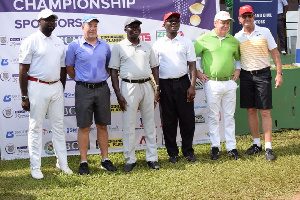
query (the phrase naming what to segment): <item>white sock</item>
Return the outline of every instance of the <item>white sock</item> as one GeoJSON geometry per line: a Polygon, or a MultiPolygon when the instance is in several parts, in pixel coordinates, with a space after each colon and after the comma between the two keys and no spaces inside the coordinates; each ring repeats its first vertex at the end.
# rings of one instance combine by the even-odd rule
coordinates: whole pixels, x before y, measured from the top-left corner
{"type": "Polygon", "coordinates": [[[271,142],[266,142],[265,145],[265,149],[270,148],[268,149],[272,149],[272,147],[271,142]]]}
{"type": "Polygon", "coordinates": [[[82,161],[79,163],[87,163],[87,161],[82,161]]]}
{"type": "Polygon", "coordinates": [[[253,144],[255,144],[260,147],[261,147],[261,145],[260,138],[253,138],[253,144]]]}
{"type": "Polygon", "coordinates": [[[106,159],[102,159],[102,163],[103,162],[107,160],[109,160],[109,158],[104,158],[106,159]]]}

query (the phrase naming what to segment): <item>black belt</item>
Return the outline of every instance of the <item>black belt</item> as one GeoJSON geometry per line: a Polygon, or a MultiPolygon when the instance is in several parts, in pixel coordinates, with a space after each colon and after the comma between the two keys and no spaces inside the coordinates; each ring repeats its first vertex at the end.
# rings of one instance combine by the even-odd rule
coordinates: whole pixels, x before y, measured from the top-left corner
{"type": "Polygon", "coordinates": [[[177,81],[181,80],[185,78],[188,78],[188,75],[187,74],[183,76],[178,78],[174,78],[162,79],[164,80],[177,81]]]}
{"type": "Polygon", "coordinates": [[[260,74],[266,72],[270,70],[270,67],[268,67],[258,70],[254,70],[250,71],[244,70],[242,69],[243,72],[246,72],[252,74],[260,74]]]}
{"type": "Polygon", "coordinates": [[[76,84],[84,86],[88,88],[93,89],[101,87],[106,84],[107,84],[106,80],[98,83],[89,83],[80,81],[76,81],[76,84]]]}
{"type": "Polygon", "coordinates": [[[134,83],[140,83],[138,84],[143,83],[144,83],[150,80],[150,77],[145,79],[132,80],[126,79],[121,79],[125,82],[134,83]]]}

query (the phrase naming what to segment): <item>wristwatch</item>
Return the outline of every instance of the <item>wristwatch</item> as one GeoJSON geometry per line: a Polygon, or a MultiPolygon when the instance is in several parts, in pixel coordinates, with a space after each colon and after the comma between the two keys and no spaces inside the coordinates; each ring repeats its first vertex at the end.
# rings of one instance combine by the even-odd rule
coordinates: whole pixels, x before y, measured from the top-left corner
{"type": "Polygon", "coordinates": [[[28,96],[23,96],[21,97],[22,101],[26,101],[24,100],[28,99],[28,96]]]}

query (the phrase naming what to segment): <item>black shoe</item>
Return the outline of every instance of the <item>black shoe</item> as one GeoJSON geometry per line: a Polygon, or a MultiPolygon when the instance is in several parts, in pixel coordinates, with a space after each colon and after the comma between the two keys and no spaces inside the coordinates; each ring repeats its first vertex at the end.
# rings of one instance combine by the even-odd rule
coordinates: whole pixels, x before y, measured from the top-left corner
{"type": "Polygon", "coordinates": [[[108,171],[113,172],[115,172],[117,170],[110,160],[106,160],[104,161],[105,162],[101,161],[101,168],[108,171]]]}
{"type": "Polygon", "coordinates": [[[253,144],[245,153],[247,155],[251,155],[256,154],[262,151],[262,147],[260,145],[260,148],[257,144],[253,144]]]}
{"type": "Polygon", "coordinates": [[[217,147],[212,147],[211,154],[210,156],[211,160],[217,160],[219,156],[219,148],[217,147]]]}
{"type": "Polygon", "coordinates": [[[266,160],[269,161],[274,161],[276,158],[273,153],[272,149],[267,148],[265,151],[266,160]]]}
{"type": "Polygon", "coordinates": [[[179,162],[178,161],[178,156],[170,156],[169,158],[169,162],[174,164],[175,163],[179,162]]]}
{"type": "Polygon", "coordinates": [[[191,162],[195,162],[196,160],[195,156],[193,155],[189,156],[185,156],[184,158],[188,161],[191,162]]]}
{"type": "Polygon", "coordinates": [[[133,170],[133,169],[136,165],[136,163],[128,163],[130,164],[126,164],[124,168],[125,173],[126,172],[129,172],[133,170]]]}
{"type": "Polygon", "coordinates": [[[80,163],[79,171],[79,175],[88,175],[89,173],[88,163],[86,162],[82,163],[80,163]]]}
{"type": "Polygon", "coordinates": [[[148,161],[147,163],[149,167],[155,170],[159,170],[160,168],[160,166],[157,161],[148,161]]]}
{"type": "Polygon", "coordinates": [[[231,156],[231,157],[236,159],[240,159],[242,157],[237,153],[239,152],[235,149],[233,149],[229,151],[228,150],[227,155],[231,156]]]}

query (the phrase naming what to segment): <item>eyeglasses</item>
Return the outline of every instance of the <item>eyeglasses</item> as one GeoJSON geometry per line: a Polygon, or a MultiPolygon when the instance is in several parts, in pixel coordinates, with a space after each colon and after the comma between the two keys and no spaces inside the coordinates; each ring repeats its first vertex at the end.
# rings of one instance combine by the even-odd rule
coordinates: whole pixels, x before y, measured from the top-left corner
{"type": "Polygon", "coordinates": [[[164,21],[172,23],[174,22],[177,23],[180,23],[180,20],[178,19],[168,19],[164,21]]]}
{"type": "Polygon", "coordinates": [[[251,14],[248,14],[250,15],[242,15],[239,17],[243,17],[241,18],[246,19],[247,17],[250,18],[251,18],[255,15],[251,14]]]}

